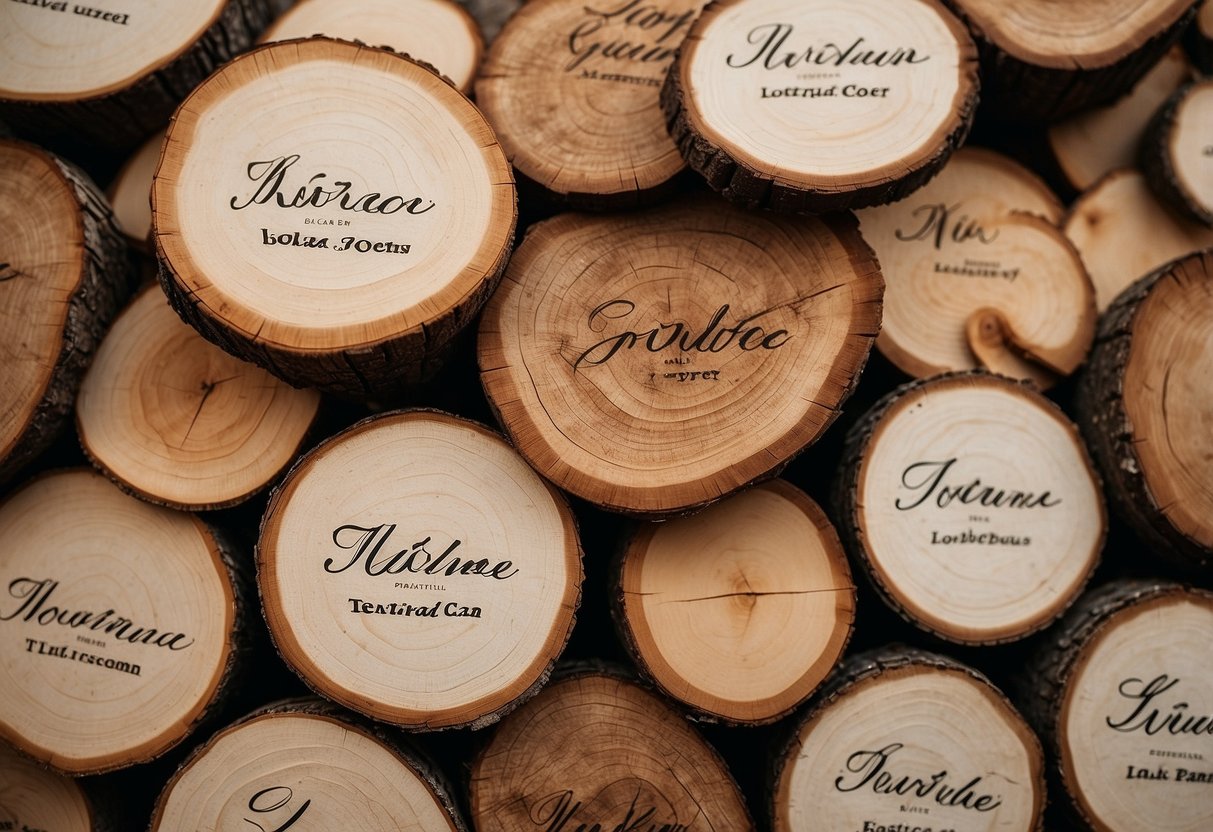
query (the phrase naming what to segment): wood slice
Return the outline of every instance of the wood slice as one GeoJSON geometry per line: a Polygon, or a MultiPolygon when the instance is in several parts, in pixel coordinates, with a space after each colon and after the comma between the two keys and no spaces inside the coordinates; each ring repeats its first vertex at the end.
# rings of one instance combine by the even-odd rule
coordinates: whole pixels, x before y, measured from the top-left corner
{"type": "Polygon", "coordinates": [[[462,92],[469,92],[481,61],[484,44],[478,25],[465,8],[452,0],[359,0],[354,5],[345,0],[302,0],[268,28],[259,41],[263,43],[309,37],[316,34],[388,47],[421,62],[431,64],[462,92]]]}
{"type": "Polygon", "coordinates": [[[448,791],[428,763],[373,726],[358,721],[325,702],[304,699],[278,703],[259,710],[215,735],[183,764],[159,796],[150,830],[232,830],[256,827],[266,832],[279,832],[297,824],[299,829],[339,829],[351,832],[467,832],[448,791]]]}
{"type": "Polygon", "coordinates": [[[1096,323],[1092,286],[1076,249],[1054,225],[1062,211],[1054,196],[1031,172],[992,152],[964,150],[930,184],[898,203],[859,211],[862,233],[875,249],[887,282],[884,321],[876,347],[905,373],[920,377],[947,371],[980,368],[1034,381],[1044,389],[1075,370],[1088,352],[1096,323]]]}
{"type": "Polygon", "coordinates": [[[0,363],[0,388],[5,392],[0,407],[0,483],[50,445],[66,422],[81,378],[105,330],[127,293],[126,251],[105,199],[80,169],[30,144],[0,139],[0,226],[6,229],[0,245],[0,342],[3,346],[3,359],[0,363]]]}
{"type": "Polygon", "coordinates": [[[126,491],[149,501],[187,510],[208,510],[236,505],[265,489],[297,458],[319,411],[320,397],[314,390],[296,390],[256,366],[238,360],[203,339],[173,313],[158,285],[148,285],[116,320],[82,383],[76,409],[79,440],[89,459],[126,491]]]}
{"type": "Polygon", "coordinates": [[[151,136],[124,164],[111,183],[107,191],[117,225],[129,244],[140,252],[153,253],[151,240],[152,222],[150,199],[153,177],[160,158],[166,132],[162,129],[151,136]]]}
{"type": "Polygon", "coordinates": [[[1148,181],[1160,198],[1180,213],[1213,228],[1213,78],[1191,84],[1178,91],[1162,106],[1152,122],[1141,149],[1142,166],[1148,181]]]}
{"type": "Polygon", "coordinates": [[[1213,231],[1187,219],[1176,215],[1157,200],[1141,173],[1135,170],[1119,169],[1104,177],[1074,203],[1063,225],[1063,230],[1078,250],[1094,285],[1098,311],[1102,314],[1117,296],[1136,280],[1173,259],[1213,245],[1213,231]]]}
{"type": "Polygon", "coordinates": [[[618,565],[615,612],[623,642],[641,670],[667,694],[684,702],[705,718],[737,724],[761,724],[781,718],[808,698],[839,660],[850,638],[855,612],[855,589],[842,545],[827,516],[811,498],[784,480],[774,480],[733,496],[692,517],[645,525],[630,539],[618,565]]]}
{"type": "Polygon", "coordinates": [[[298,386],[312,386],[353,397],[393,397],[434,372],[442,351],[487,299],[508,259],[516,215],[516,197],[509,167],[486,121],[467,99],[429,69],[391,51],[323,38],[267,44],[229,63],[191,94],[174,117],[153,188],[154,230],[163,286],[178,313],[212,342],[298,386]]]}
{"type": "Polygon", "coordinates": [[[582,669],[558,680],[501,725],[471,767],[470,793],[471,819],[478,832],[513,832],[524,828],[568,832],[575,830],[722,830],[752,832],[755,828],[736,785],[720,757],[668,703],[610,670],[582,669]]]}
{"type": "Polygon", "coordinates": [[[72,779],[45,769],[0,742],[0,830],[50,832],[96,832],[104,827],[94,823],[94,810],[82,788],[72,779]]]}
{"type": "Polygon", "coordinates": [[[1053,160],[1068,185],[1076,191],[1086,190],[1105,174],[1117,168],[1134,166],[1137,162],[1139,145],[1146,128],[1155,112],[1172,93],[1192,77],[1194,71],[1181,48],[1173,47],[1126,95],[1109,105],[1080,112],[1049,127],[1046,137],[1053,160]]]}
{"type": "Polygon", "coordinates": [[[774,832],[816,832],[820,830],[891,832],[941,830],[1040,831],[1045,800],[1044,759],[1039,741],[1005,696],[979,672],[943,656],[905,647],[883,649],[851,657],[839,668],[776,761],[773,794],[774,832]]]}
{"type": "Polygon", "coordinates": [[[706,0],[625,0],[615,3],[587,5],[583,0],[532,0],[511,19],[493,45],[476,88],[477,101],[498,134],[505,152],[521,176],[538,186],[546,198],[582,208],[620,208],[651,201],[666,193],[685,164],[667,131],[659,100],[661,84],[677,49],[706,0]]]}
{"type": "Polygon", "coordinates": [[[1088,370],[1084,373],[1076,401],[1084,433],[1107,483],[1112,503],[1147,543],[1185,567],[1213,567],[1213,430],[1213,351],[1208,347],[1213,336],[1213,253],[1212,249],[1173,262],[1139,281],[1119,296],[1104,316],[1088,370]]]}
{"type": "Polygon", "coordinates": [[[1213,826],[1213,803],[1206,794],[1213,775],[1208,739],[1213,715],[1213,668],[1206,658],[1213,633],[1213,593],[1166,583],[1128,581],[1111,583],[1085,596],[1063,620],[1023,676],[1023,706],[1052,752],[1054,776],[1086,827],[1101,832],[1134,832],[1145,829],[1161,832],[1191,832],[1213,826]]]}
{"type": "Polygon", "coordinates": [[[637,514],[666,514],[701,507],[753,481],[771,476],[829,427],[852,388],[879,326],[882,283],[876,263],[849,214],[816,219],[751,214],[702,198],[623,216],[563,215],[532,227],[481,320],[479,350],[482,380],[492,406],[524,458],[557,485],[605,508],[637,514]]]}
{"type": "Polygon", "coordinates": [[[710,186],[741,205],[794,211],[825,212],[880,204],[903,198],[929,180],[967,136],[978,98],[977,51],[963,26],[935,0],[714,0],[695,23],[666,79],[661,98],[673,138],[692,169],[704,175],[710,186]]]}
{"type": "Polygon", "coordinates": [[[70,133],[74,139],[114,149],[129,149],[166,123],[180,100],[219,66],[248,47],[273,16],[268,0],[199,0],[141,3],[125,8],[103,7],[49,0],[22,0],[0,6],[0,29],[6,36],[0,43],[0,117],[32,136],[60,138],[70,133]]]}
{"type": "Polygon", "coordinates": [[[845,540],[883,598],[907,620],[947,640],[972,644],[990,644],[1020,639],[1056,620],[1080,592],[1098,562],[1106,534],[1106,517],[1100,485],[1077,429],[1057,406],[1025,384],[979,372],[911,382],[885,397],[851,431],[834,493],[845,540]]]}
{"type": "Polygon", "coordinates": [[[1189,55],[1196,66],[1206,75],[1213,74],[1213,3],[1206,0],[1200,6],[1195,19],[1186,34],[1186,44],[1189,55]]]}
{"type": "Polygon", "coordinates": [[[75,469],[42,476],[11,496],[0,508],[0,581],[6,589],[0,604],[0,625],[9,636],[0,647],[0,737],[42,762],[72,775],[97,773],[149,761],[177,744],[227,696],[238,661],[243,656],[242,607],[231,558],[211,531],[191,515],[153,506],[126,495],[98,473],[75,469]]]}
{"type": "Polygon", "coordinates": [[[433,411],[403,411],[369,418],[320,445],[299,461],[274,493],[263,521],[258,549],[258,575],[267,624],[283,659],[318,693],[374,718],[418,730],[490,725],[540,689],[569,637],[583,576],[574,520],[563,498],[526,465],[500,436],[475,423],[433,411]]]}
{"type": "Polygon", "coordinates": [[[1108,103],[1127,93],[1178,40],[1195,12],[1192,0],[1079,0],[1062,4],[1047,0],[1020,0],[1011,10],[1002,0],[946,0],[951,8],[965,21],[980,47],[986,100],[990,111],[1005,120],[1054,121],[1094,106],[1108,103]]]}

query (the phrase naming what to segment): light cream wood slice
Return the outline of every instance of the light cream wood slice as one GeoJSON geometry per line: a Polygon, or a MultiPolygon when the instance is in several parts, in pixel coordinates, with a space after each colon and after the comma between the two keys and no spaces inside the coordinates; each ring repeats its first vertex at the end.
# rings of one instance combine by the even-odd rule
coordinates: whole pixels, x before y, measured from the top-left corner
{"type": "Polygon", "coordinates": [[[487,299],[508,257],[517,211],[510,168],[487,122],[466,98],[427,68],[390,51],[323,37],[265,45],[225,65],[183,103],[171,126],[153,188],[154,231],[164,287],[178,312],[209,340],[299,386],[313,386],[354,397],[391,397],[434,372],[442,351],[487,299]]]}
{"type": "Polygon", "coordinates": [[[216,68],[248,47],[272,17],[273,9],[269,0],[145,0],[136,4],[93,4],[38,0],[21,0],[0,6],[0,94],[0,116],[25,132],[61,140],[65,133],[110,148],[131,148],[166,123],[181,99],[216,68]]]}
{"type": "Polygon", "coordinates": [[[340,829],[352,832],[465,832],[466,827],[454,811],[450,797],[422,763],[377,730],[354,722],[332,707],[303,700],[268,707],[219,732],[189,758],[161,793],[151,825],[151,830],[214,832],[261,827],[266,832],[288,829],[340,829]]]}
{"type": "Polygon", "coordinates": [[[515,830],[636,829],[752,831],[756,830],[738,788],[721,759],[677,711],[656,695],[613,672],[586,667],[553,682],[546,690],[503,723],[470,768],[471,821],[478,832],[511,832],[515,830]]]}
{"type": "Polygon", "coordinates": [[[317,416],[321,397],[313,390],[297,390],[254,365],[232,357],[204,339],[174,314],[158,285],[147,286],[113,324],[84,380],[75,406],[79,441],[91,461],[126,490],[152,502],[189,510],[208,510],[236,505],[263,490],[296,459],[317,416]]]}
{"type": "Polygon", "coordinates": [[[1193,69],[1181,47],[1172,47],[1125,96],[1106,106],[1093,108],[1074,115],[1049,127],[1046,135],[1050,150],[1059,169],[1068,184],[1078,192],[1088,188],[1113,169],[1136,166],[1139,146],[1146,128],[1155,112],[1172,93],[1192,77],[1193,69]]]}
{"type": "Polygon", "coordinates": [[[849,215],[816,219],[747,213],[705,198],[624,216],[602,217],[568,214],[532,227],[480,322],[480,372],[490,401],[523,457],[557,485],[608,509],[638,514],[668,514],[702,506],[775,471],[828,428],[851,389],[879,325],[882,283],[876,264],[849,215]]]}
{"type": "Polygon", "coordinates": [[[20,832],[24,830],[44,830],[48,832],[94,832],[102,827],[95,826],[92,806],[81,787],[72,779],[45,769],[0,742],[0,828],[20,832]]]}
{"type": "Polygon", "coordinates": [[[1213,259],[1212,249],[1173,262],[1149,275],[1121,294],[1103,317],[1095,350],[1076,399],[1084,432],[1103,473],[1114,505],[1152,547],[1187,567],[1208,568],[1213,565],[1213,399],[1213,259]]]}
{"type": "Polygon", "coordinates": [[[150,197],[153,177],[160,158],[166,132],[161,130],[151,136],[126,162],[115,176],[106,193],[112,205],[116,223],[129,244],[142,252],[152,252],[151,234],[152,224],[150,197]]]}
{"type": "Polygon", "coordinates": [[[534,473],[500,436],[474,423],[434,411],[403,411],[367,419],[309,452],[292,470],[269,503],[258,547],[258,575],[267,623],[282,657],[310,686],[327,697],[375,718],[417,730],[489,725],[540,689],[571,632],[582,577],[579,546],[572,516],[562,497],[534,473]]]}
{"type": "Polygon", "coordinates": [[[126,251],[106,201],[82,170],[32,145],[0,138],[0,224],[6,231],[0,239],[0,390],[0,481],[6,479],[50,445],[66,422],[81,378],[113,316],[127,293],[126,251]]]}
{"type": "Polygon", "coordinates": [[[802,719],[783,754],[777,758],[772,793],[775,832],[816,832],[820,830],[857,830],[899,832],[954,829],[987,832],[1032,832],[1043,829],[1042,815],[1045,802],[1044,759],[1039,741],[1009,701],[981,674],[944,656],[906,648],[888,648],[851,657],[838,671],[808,714],[802,719]]]}
{"type": "Polygon", "coordinates": [[[41,476],[0,505],[0,628],[7,634],[0,648],[0,737],[41,761],[69,774],[97,773],[151,760],[181,741],[226,694],[238,653],[237,598],[228,562],[213,534],[192,515],[152,506],[127,495],[95,471],[73,470],[41,476]]]}
{"type": "Polygon", "coordinates": [[[908,374],[921,377],[947,371],[982,368],[1049,386],[1078,367],[1090,346],[1096,320],[1092,285],[1076,250],[1054,224],[1061,214],[1060,205],[1034,174],[995,153],[962,150],[935,180],[903,201],[858,212],[863,235],[876,251],[887,283],[884,319],[877,346],[887,358],[908,374]]]}
{"type": "Polygon", "coordinates": [[[876,405],[850,432],[835,494],[844,538],[884,598],[905,618],[940,637],[961,643],[984,644],[1015,640],[1039,630],[1060,616],[1077,596],[1098,563],[1107,525],[1101,487],[1076,426],[1053,403],[1026,385],[980,372],[933,378],[900,387],[876,405]]]}
{"type": "Polygon", "coordinates": [[[1161,199],[1179,212],[1213,229],[1213,79],[1205,79],[1189,85],[1178,91],[1160,108],[1143,143],[1142,161],[1147,180],[1161,199]]]}
{"type": "Polygon", "coordinates": [[[1158,201],[1141,173],[1135,170],[1119,169],[1104,177],[1074,203],[1063,225],[1063,230],[1078,250],[1094,285],[1098,310],[1102,314],[1117,296],[1135,281],[1171,260],[1213,245],[1213,231],[1176,214],[1158,201]]]}
{"type": "Polygon", "coordinates": [[[621,558],[615,609],[624,643],[640,668],[665,692],[708,718],[739,724],[759,724],[776,720],[806,700],[834,667],[848,643],[855,614],[855,589],[842,545],[827,516],[811,498],[784,480],[772,480],[719,502],[693,517],[646,524],[631,538],[621,558]]]}
{"type": "Polygon", "coordinates": [[[966,137],[976,105],[978,88],[976,47],[961,23],[937,0],[714,0],[698,18],[667,77],[661,97],[672,135],[691,168],[704,175],[710,186],[744,206],[815,212],[856,208],[901,199],[931,178],[966,137]]]}
{"type": "Polygon", "coordinates": [[[301,0],[270,26],[259,40],[263,43],[321,35],[389,47],[412,58],[432,65],[461,91],[469,92],[481,60],[484,44],[478,25],[465,8],[452,0],[359,0],[354,5],[345,0],[301,0]]]}
{"type": "Polygon", "coordinates": [[[552,199],[588,208],[621,207],[651,200],[670,189],[671,181],[686,165],[667,131],[659,100],[661,84],[675,53],[706,0],[631,0],[591,5],[581,0],[532,0],[513,16],[493,45],[476,88],[477,101],[498,134],[508,156],[518,172],[552,199]]]}
{"type": "Polygon", "coordinates": [[[1185,45],[1194,63],[1207,75],[1213,72],[1213,4],[1205,0],[1200,5],[1196,18],[1187,31],[1185,45]]]}
{"type": "Polygon", "coordinates": [[[1213,667],[1208,660],[1208,646],[1213,635],[1213,593],[1172,584],[1145,582],[1115,582],[1087,595],[1064,620],[1054,637],[1043,644],[1025,679],[1025,708],[1051,746],[1064,793],[1055,797],[1070,802],[1087,828],[1102,832],[1134,832],[1145,828],[1162,832],[1190,832],[1213,826],[1213,803],[1207,792],[1213,777],[1209,738],[1213,717],[1213,667]]]}
{"type": "Polygon", "coordinates": [[[999,0],[949,0],[949,5],[967,23],[981,49],[983,73],[983,101],[1005,120],[1053,121],[1122,96],[1177,42],[1195,12],[1192,0],[1077,0],[1060,4],[1047,0],[1025,0],[1011,6],[999,0]]]}

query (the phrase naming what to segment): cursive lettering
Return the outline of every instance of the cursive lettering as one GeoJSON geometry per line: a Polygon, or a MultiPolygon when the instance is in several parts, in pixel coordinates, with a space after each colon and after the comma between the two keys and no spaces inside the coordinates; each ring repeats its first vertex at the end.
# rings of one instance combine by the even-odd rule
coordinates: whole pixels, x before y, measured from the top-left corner
{"type": "Polygon", "coordinates": [[[834,782],[836,790],[846,793],[868,786],[877,794],[904,796],[910,794],[923,799],[929,798],[941,806],[957,807],[982,812],[992,811],[1002,804],[1001,796],[978,793],[976,790],[983,780],[982,776],[974,777],[960,786],[948,785],[948,770],[941,770],[925,779],[904,774],[898,775],[885,770],[890,758],[905,746],[901,743],[891,743],[880,749],[857,751],[849,756],[846,762],[847,771],[857,776],[850,782],[847,775],[840,775],[834,782]]]}
{"type": "Polygon", "coordinates": [[[403,572],[431,575],[473,575],[500,580],[506,580],[519,573],[508,559],[495,563],[485,559],[472,560],[454,556],[454,552],[462,545],[462,540],[456,539],[437,555],[427,549],[433,538],[428,536],[406,548],[381,557],[381,552],[397,528],[396,524],[365,527],[349,524],[338,527],[332,532],[332,541],[340,549],[354,552],[344,566],[336,566],[333,558],[326,559],[323,566],[326,572],[337,574],[348,570],[361,560],[366,574],[373,576],[399,574],[403,572]]]}
{"type": "Polygon", "coordinates": [[[941,461],[921,461],[906,467],[901,477],[901,486],[913,492],[916,499],[904,500],[898,496],[894,504],[900,511],[908,511],[921,505],[934,495],[936,505],[943,509],[955,501],[966,505],[977,503],[985,507],[1026,509],[1055,507],[1062,502],[1061,498],[1053,497],[1048,490],[1039,494],[984,485],[980,479],[976,478],[966,483],[949,485],[943,484],[943,479],[956,462],[957,457],[941,461]]]}
{"type": "Polygon", "coordinates": [[[658,812],[654,805],[640,810],[637,805],[640,798],[639,790],[633,798],[622,819],[614,823],[610,820],[587,821],[578,819],[577,814],[583,809],[583,803],[576,799],[573,791],[567,790],[554,793],[539,799],[530,810],[529,816],[532,823],[543,828],[543,832],[686,832],[688,825],[671,821],[663,822],[653,819],[658,812]]]}
{"type": "Polygon", "coordinates": [[[351,194],[352,182],[337,180],[326,182],[327,174],[322,172],[312,175],[304,185],[298,186],[292,191],[285,183],[287,173],[301,158],[297,153],[265,161],[255,161],[247,165],[246,174],[251,181],[258,183],[256,189],[242,201],[239,196],[232,196],[228,205],[235,210],[242,210],[254,204],[263,205],[271,202],[281,208],[318,208],[333,204],[341,210],[373,214],[393,214],[401,210],[414,215],[425,213],[435,207],[435,203],[418,197],[408,198],[398,195],[385,196],[376,191],[356,196],[351,194]]]}
{"type": "Polygon", "coordinates": [[[911,213],[912,218],[922,216],[921,225],[910,233],[897,228],[895,235],[898,240],[905,242],[930,239],[938,251],[946,239],[956,243],[963,243],[972,239],[984,244],[990,244],[999,237],[999,230],[988,231],[976,220],[964,214],[955,215],[960,206],[960,202],[950,206],[944,203],[922,204],[911,213]]]}
{"type": "Polygon", "coordinates": [[[734,53],[727,56],[726,63],[731,68],[744,68],[761,61],[761,66],[768,70],[783,68],[794,68],[802,64],[826,65],[840,67],[845,65],[881,67],[923,63],[929,59],[930,55],[919,55],[914,48],[899,47],[892,49],[876,50],[862,47],[865,39],[860,36],[845,48],[834,42],[808,46],[798,50],[784,48],[794,31],[794,25],[785,23],[772,23],[757,26],[748,33],[746,43],[758,48],[748,57],[734,53]]]}
{"type": "Polygon", "coordinates": [[[615,8],[603,9],[587,6],[583,9],[588,17],[574,28],[568,38],[568,49],[573,57],[565,66],[565,71],[573,71],[594,56],[606,59],[644,63],[666,63],[671,60],[682,40],[681,34],[689,27],[695,16],[692,10],[674,14],[641,0],[627,0],[615,8]],[[610,23],[616,23],[626,31],[639,33],[636,40],[624,38],[607,39],[595,36],[610,23]]]}
{"type": "MultiPolygon", "coordinates": [[[[288,806],[294,797],[293,790],[286,786],[276,786],[262,789],[250,797],[247,805],[250,812],[257,814],[269,814],[288,806]]],[[[282,824],[269,830],[256,821],[245,818],[245,822],[255,826],[263,832],[283,832],[294,825],[310,807],[311,802],[309,798],[282,824]]]]}
{"type": "Polygon", "coordinates": [[[1150,736],[1165,732],[1172,734],[1213,735],[1213,715],[1195,715],[1187,713],[1190,704],[1184,700],[1170,704],[1169,713],[1164,713],[1160,707],[1155,706],[1155,700],[1179,686],[1181,679],[1162,674],[1147,683],[1136,677],[1123,680],[1118,687],[1119,694],[1133,704],[1132,710],[1121,719],[1115,720],[1110,716],[1105,718],[1106,724],[1114,730],[1125,733],[1140,731],[1150,736]]]}

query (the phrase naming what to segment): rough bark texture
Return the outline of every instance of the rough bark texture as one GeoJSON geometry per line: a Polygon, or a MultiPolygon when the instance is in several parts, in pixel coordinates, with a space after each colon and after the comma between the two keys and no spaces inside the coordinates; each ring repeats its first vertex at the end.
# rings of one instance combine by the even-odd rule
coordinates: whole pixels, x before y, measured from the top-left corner
{"type": "Polygon", "coordinates": [[[1174,130],[1178,127],[1176,119],[1181,104],[1196,84],[1187,84],[1173,94],[1156,113],[1148,126],[1140,147],[1139,163],[1145,175],[1146,180],[1160,200],[1177,212],[1207,226],[1213,227],[1213,210],[1192,197],[1176,171],[1172,152],[1174,130]]]}

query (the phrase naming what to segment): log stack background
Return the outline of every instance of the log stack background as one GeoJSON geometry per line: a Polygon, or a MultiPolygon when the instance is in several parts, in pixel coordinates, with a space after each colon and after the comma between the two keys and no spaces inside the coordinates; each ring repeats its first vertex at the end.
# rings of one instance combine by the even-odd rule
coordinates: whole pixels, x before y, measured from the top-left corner
{"type": "MultiPolygon", "coordinates": [[[[1064,736],[1063,688],[1098,642],[1091,632],[1135,604],[1189,598],[1191,608],[1170,652],[1143,650],[1141,685],[1121,689],[1122,698],[1163,677],[1144,668],[1160,656],[1175,657],[1170,676],[1183,676],[1187,717],[1213,714],[1213,651],[1200,631],[1213,587],[1213,230],[1200,210],[1178,210],[1172,168],[1163,158],[1183,95],[1209,83],[1213,4],[1151,3],[1142,28],[1112,60],[1105,50],[1082,66],[1028,53],[1014,43],[1023,32],[1002,31],[988,23],[996,3],[950,0],[944,6],[968,23],[980,64],[980,103],[969,128],[970,95],[961,102],[963,126],[949,126],[941,172],[920,191],[901,181],[887,193],[905,200],[812,220],[744,208],[779,201],[745,192],[731,206],[711,191],[728,189],[694,156],[695,138],[677,137],[692,167],[587,193],[594,176],[557,185],[559,170],[529,172],[518,159],[519,200],[513,261],[487,310],[447,344],[441,370],[404,368],[375,389],[391,395],[350,394],[357,385],[331,385],[342,394],[289,390],[265,370],[220,351],[166,312],[146,205],[151,172],[159,160],[160,136],[170,112],[214,68],[255,44],[284,2],[230,2],[235,36],[224,39],[221,17],[169,72],[189,70],[168,83],[162,71],[137,82],[157,91],[141,110],[134,87],[100,100],[45,104],[9,94],[0,60],[0,349],[18,366],[43,315],[60,323],[62,351],[36,344],[47,378],[7,377],[0,509],[0,672],[32,702],[19,578],[48,578],[36,569],[74,556],[87,521],[105,526],[107,553],[120,558],[125,531],[62,500],[12,514],[58,483],[85,480],[107,490],[107,500],[143,502],[120,522],[187,508],[231,575],[237,630],[227,646],[240,662],[218,662],[216,694],[190,716],[181,740],[123,762],[74,767],[29,732],[28,715],[13,700],[0,710],[0,830],[6,821],[68,829],[172,829],[171,813],[224,801],[203,774],[216,765],[223,772],[239,763],[242,741],[267,750],[257,736],[297,723],[313,726],[290,751],[300,771],[347,763],[324,750],[345,733],[366,746],[380,783],[408,781],[409,809],[423,829],[573,832],[596,819],[583,815],[577,801],[585,789],[608,809],[604,832],[685,828],[660,825],[675,816],[687,829],[862,829],[842,804],[819,814],[790,806],[789,789],[810,775],[813,758],[795,759],[812,729],[833,719],[861,723],[846,729],[876,744],[879,706],[848,716],[846,704],[860,692],[878,702],[877,686],[915,673],[951,674],[986,696],[1010,726],[1026,777],[1026,824],[1040,807],[1038,781],[1048,784],[1041,829],[1091,829],[1092,804],[1140,787],[1118,771],[1111,785],[1072,805],[1065,789],[1082,791],[1071,761],[1083,736],[1064,736]],[[519,684],[524,689],[466,719],[444,721],[431,734],[425,717],[373,721],[387,712],[356,691],[333,694],[329,679],[301,676],[277,652],[254,587],[255,549],[290,467],[323,442],[378,414],[408,406],[453,414],[499,431],[520,449],[500,470],[529,463],[554,484],[539,484],[575,520],[584,576],[574,622],[562,618],[546,647],[560,652],[554,671],[545,651],[519,684]],[[959,637],[910,609],[873,569],[854,495],[863,448],[885,399],[913,379],[986,367],[1029,380],[1078,442],[1085,441],[1108,506],[1086,507],[1084,544],[1103,539],[1102,553],[1092,572],[1085,561],[1059,593],[1079,602],[1062,618],[1055,603],[1006,637],[959,637]],[[848,305],[828,311],[849,324],[828,377],[802,420],[759,448],[745,447],[737,468],[722,475],[706,463],[663,492],[618,461],[628,440],[645,454],[664,422],[692,419],[710,446],[712,416],[729,422],[730,439],[767,435],[745,425],[744,400],[697,401],[693,418],[656,394],[640,408],[611,408],[637,391],[618,369],[606,397],[587,396],[574,374],[560,376],[566,343],[507,330],[512,318],[541,319],[540,337],[571,316],[562,299],[595,295],[576,281],[600,279],[576,258],[580,246],[606,259],[623,246],[636,260],[613,263],[621,294],[636,300],[653,282],[640,276],[647,256],[663,270],[723,263],[721,276],[740,281],[735,298],[675,296],[708,318],[726,303],[761,296],[772,309],[831,291],[848,280],[848,305]],[[762,285],[754,254],[743,249],[687,267],[662,241],[718,233],[718,223],[779,258],[799,244],[827,252],[837,278],[828,285],[785,288],[774,274],[762,285]],[[1126,411],[1155,414],[1126,400],[1157,383],[1183,385],[1183,418],[1190,422],[1170,448],[1178,472],[1161,503],[1147,490],[1132,431],[1165,435],[1170,423],[1165,405],[1156,416],[1163,425],[1127,424],[1126,411]],[[930,289],[907,296],[886,287],[923,278],[920,258],[952,245],[957,258],[980,258],[998,230],[997,258],[1008,272],[1014,268],[1050,271],[1048,284],[990,279],[971,298],[930,289]],[[52,274],[67,313],[51,316],[14,290],[39,268],[31,219],[43,229],[67,224],[55,212],[76,205],[76,260],[52,274]],[[780,667],[777,651],[754,653],[760,670],[776,679],[744,707],[719,707],[713,675],[747,667],[746,626],[771,634],[775,646],[816,625],[819,637],[780,667]],[[557,453],[536,438],[535,418],[567,399],[570,430],[589,412],[613,425],[615,441],[582,454],[557,453]],[[777,625],[755,614],[764,594],[827,593],[812,604],[780,605],[777,625]],[[797,522],[806,548],[802,570],[775,524],[797,522]],[[883,266],[885,320],[897,323],[878,337],[875,261],[883,266]],[[643,787],[664,790],[668,801],[638,821],[643,787]],[[653,613],[648,586],[695,613],[653,613]],[[743,586],[729,552],[752,546],[743,586]],[[30,794],[45,792],[56,811],[42,816],[30,794]],[[685,650],[698,667],[673,663],[661,651],[685,650]],[[174,802],[165,785],[203,783],[174,802]],[[43,384],[44,396],[16,402],[18,390],[43,384]],[[1142,362],[1165,364],[1165,379],[1141,369],[1142,362]],[[711,630],[714,653],[700,650],[698,638],[711,630]],[[641,413],[646,431],[629,431],[629,420],[641,413]],[[838,672],[806,698],[841,656],[838,672]],[[753,489],[754,479],[777,473],[780,479],[753,489]],[[545,309],[534,282],[556,299],[545,309]],[[613,484],[616,475],[641,486],[632,490],[613,484]],[[539,803],[519,804],[517,794],[534,794],[539,803]],[[76,775],[69,784],[46,766],[76,775]],[[58,158],[22,140],[43,142],[58,158]],[[562,214],[570,206],[597,213],[562,214]]],[[[458,79],[511,119],[525,118],[529,110],[508,99],[512,76],[527,78],[544,54],[522,36],[510,48],[492,42],[521,3],[512,0],[467,0],[486,46],[473,39],[449,53],[481,58],[502,72],[476,80],[458,79]]],[[[613,34],[656,41],[640,51],[669,66],[669,43],[694,27],[682,16],[700,3],[565,2],[608,21],[627,18],[633,28],[613,34]]],[[[307,796],[286,790],[249,796],[219,827],[307,828],[307,796]]],[[[1202,830],[1213,823],[1213,785],[1192,783],[1171,826],[1118,808],[1116,829],[1202,830]]],[[[351,466],[341,498],[372,506],[380,499],[373,476],[391,478],[390,456],[351,466]]],[[[803,368],[780,366],[780,376],[754,381],[764,407],[775,410],[803,368]]],[[[929,826],[964,816],[900,814],[875,800],[860,816],[929,826]]],[[[525,124],[510,123],[510,139],[543,158],[544,129],[528,136],[525,124]]],[[[568,114],[549,121],[594,142],[598,126],[568,114]]],[[[906,706],[906,721],[940,718],[928,693],[906,706]]],[[[527,20],[565,20],[547,8],[565,0],[530,0],[527,20]]],[[[535,601],[512,589],[508,601],[521,621],[535,601]]],[[[665,91],[671,127],[686,131],[689,121],[665,91]]],[[[995,745],[1001,735],[975,721],[968,734],[995,745]]],[[[360,776],[334,775],[334,804],[360,776]]],[[[669,302],[667,320],[679,320],[674,296],[646,300],[649,310],[669,302]]],[[[1213,124],[1203,124],[1206,166],[1213,166],[1213,124]]],[[[1023,460],[1025,476],[1047,489],[1036,460],[1023,460]]],[[[465,488],[467,501],[493,501],[493,488],[465,488]]],[[[784,315],[818,338],[813,315],[784,315]]],[[[315,802],[311,818],[349,819],[315,802]]],[[[77,602],[104,610],[105,592],[77,602]]],[[[618,119],[634,119],[634,89],[618,119]]],[[[646,465],[678,467],[657,453],[646,465]]],[[[1213,771],[1213,742],[1199,767],[1213,771]]],[[[1175,699],[1157,699],[1162,720],[1175,699]]],[[[503,494],[502,511],[523,515],[503,494]]],[[[423,664],[432,673],[439,640],[423,664]]],[[[529,108],[537,124],[548,104],[529,108]]]]}

